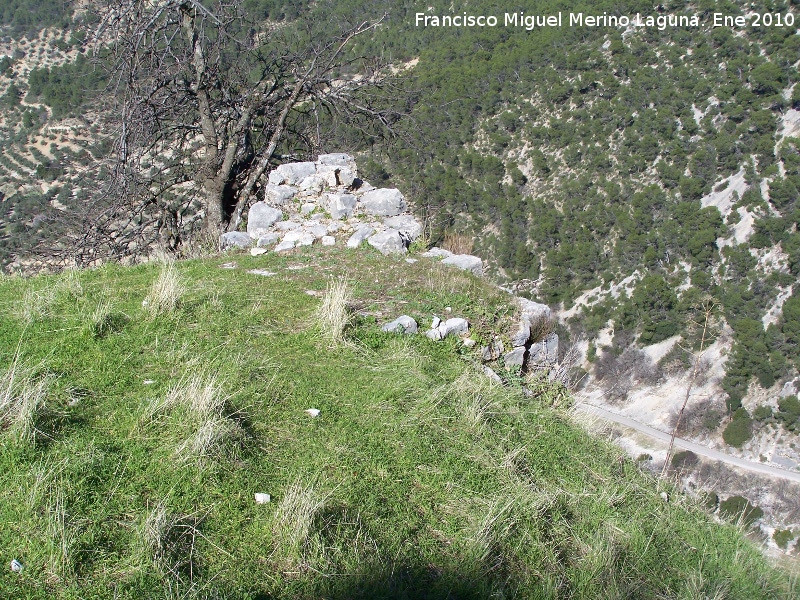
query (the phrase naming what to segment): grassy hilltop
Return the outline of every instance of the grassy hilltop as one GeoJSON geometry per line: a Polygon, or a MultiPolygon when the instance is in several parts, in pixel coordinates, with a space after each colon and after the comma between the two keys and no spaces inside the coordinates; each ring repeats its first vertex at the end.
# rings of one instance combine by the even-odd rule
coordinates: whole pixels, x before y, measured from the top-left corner
{"type": "Polygon", "coordinates": [[[227,255],[166,265],[116,266],[46,277],[0,278],[0,401],[3,405],[0,468],[0,596],[7,598],[691,598],[790,598],[795,592],[788,577],[774,570],[734,526],[714,523],[700,507],[644,474],[609,443],[592,437],[571,421],[565,391],[549,384],[534,385],[535,398],[525,398],[515,381],[503,388],[481,374],[460,342],[380,333],[380,324],[406,313],[427,325],[432,314],[467,317],[478,342],[507,327],[514,312],[508,296],[475,277],[423,260],[413,264],[371,253],[313,248],[294,255],[227,255]],[[318,315],[330,282],[349,281],[351,317],[341,336],[318,315]],[[253,501],[258,492],[272,495],[267,505],[253,501]],[[14,558],[24,566],[18,574],[7,567],[14,558]],[[257,267],[274,275],[248,273],[257,267]],[[237,268],[218,268],[233,260],[237,268]]]}

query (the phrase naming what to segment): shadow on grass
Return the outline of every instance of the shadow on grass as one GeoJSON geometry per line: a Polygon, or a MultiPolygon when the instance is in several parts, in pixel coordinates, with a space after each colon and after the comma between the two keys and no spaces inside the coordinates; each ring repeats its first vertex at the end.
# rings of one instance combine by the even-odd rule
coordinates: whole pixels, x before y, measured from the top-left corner
{"type": "Polygon", "coordinates": [[[365,568],[355,575],[341,574],[318,579],[302,591],[271,594],[263,592],[251,596],[255,600],[289,600],[310,598],[329,600],[461,600],[483,599],[491,597],[515,597],[517,589],[511,581],[496,573],[479,573],[467,566],[463,570],[446,568],[431,564],[400,563],[392,566],[384,564],[365,568]]]}
{"type": "Polygon", "coordinates": [[[328,589],[323,589],[321,596],[327,600],[382,599],[433,600],[461,600],[505,596],[507,592],[499,581],[493,581],[488,575],[480,576],[473,573],[462,573],[447,571],[432,565],[399,565],[393,572],[364,574],[339,581],[328,589]]]}

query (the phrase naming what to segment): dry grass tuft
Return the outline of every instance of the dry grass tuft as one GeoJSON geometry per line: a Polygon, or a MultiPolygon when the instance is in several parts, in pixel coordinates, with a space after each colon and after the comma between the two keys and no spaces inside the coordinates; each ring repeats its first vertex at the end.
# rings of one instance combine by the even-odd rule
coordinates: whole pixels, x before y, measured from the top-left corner
{"type": "Polygon", "coordinates": [[[242,432],[238,424],[225,416],[213,414],[207,417],[200,423],[195,432],[179,445],[175,452],[176,456],[183,462],[199,462],[203,465],[210,461],[232,454],[235,447],[234,442],[241,436],[242,432]]]}
{"type": "Polygon", "coordinates": [[[162,415],[170,413],[177,408],[189,413],[192,417],[202,420],[210,416],[218,414],[223,410],[226,400],[222,392],[221,386],[213,376],[198,373],[183,379],[171,387],[164,398],[152,399],[143,416],[144,421],[151,421],[162,415]]]}
{"type": "Polygon", "coordinates": [[[202,519],[194,515],[177,515],[169,512],[166,499],[162,499],[150,510],[138,529],[138,568],[148,570],[151,565],[173,585],[184,583],[191,585],[198,572],[196,544],[198,537],[202,537],[200,530],[202,519]]]}
{"type": "Polygon", "coordinates": [[[441,245],[442,248],[456,254],[472,254],[474,238],[473,237],[465,234],[449,232],[445,235],[441,245]]]}
{"type": "Polygon", "coordinates": [[[500,567],[504,561],[502,546],[504,541],[510,538],[511,533],[518,523],[515,517],[515,510],[520,502],[519,498],[512,496],[497,498],[486,508],[484,517],[477,525],[472,534],[467,540],[467,554],[475,564],[488,572],[500,567]]]}
{"type": "Polygon", "coordinates": [[[42,290],[27,289],[18,308],[17,315],[24,323],[31,324],[38,320],[44,319],[53,315],[53,309],[56,299],[56,292],[54,287],[48,287],[42,290]]]}
{"type": "Polygon", "coordinates": [[[189,431],[174,453],[181,462],[196,462],[201,466],[212,464],[214,460],[233,454],[236,446],[235,442],[244,434],[239,424],[226,413],[227,398],[215,377],[201,373],[193,375],[172,386],[165,397],[151,400],[143,413],[142,421],[149,424],[161,417],[174,413],[179,415],[180,424],[189,431]]]}
{"type": "Polygon", "coordinates": [[[49,377],[35,377],[33,369],[23,366],[15,359],[11,366],[0,377],[0,425],[6,434],[11,434],[19,443],[34,444],[37,432],[37,421],[43,412],[51,381],[49,377]]]}
{"type": "Polygon", "coordinates": [[[74,572],[72,551],[75,543],[75,533],[68,520],[63,489],[63,485],[55,485],[55,490],[52,491],[50,504],[47,515],[47,533],[50,543],[48,562],[48,569],[52,575],[59,579],[67,578],[74,572]]]}
{"type": "Polygon", "coordinates": [[[322,337],[327,341],[329,345],[335,347],[344,343],[346,328],[352,323],[352,313],[349,306],[352,296],[348,282],[344,278],[328,284],[326,293],[321,304],[315,314],[316,325],[322,337]]]}
{"type": "Polygon", "coordinates": [[[486,424],[491,414],[497,410],[496,395],[500,389],[498,384],[476,372],[468,371],[459,377],[452,385],[452,390],[455,395],[457,404],[463,418],[470,429],[480,428],[486,424]]]}
{"type": "Polygon", "coordinates": [[[140,531],[140,537],[143,547],[144,552],[148,558],[159,570],[164,571],[164,564],[166,555],[167,543],[171,526],[166,504],[165,500],[161,500],[155,506],[147,515],[140,531]]]}
{"type": "Polygon", "coordinates": [[[172,261],[163,264],[160,274],[152,286],[147,296],[143,302],[143,307],[151,318],[172,313],[179,307],[181,298],[185,291],[184,287],[172,261]]]}
{"type": "Polygon", "coordinates": [[[287,489],[274,517],[273,527],[274,553],[283,569],[291,568],[302,562],[309,542],[312,526],[317,515],[325,507],[326,497],[321,496],[313,484],[305,486],[299,478],[287,489]]]}
{"type": "Polygon", "coordinates": [[[121,329],[128,320],[128,317],[122,313],[114,311],[112,303],[107,299],[104,298],[97,304],[88,316],[86,320],[86,326],[93,337],[97,338],[101,338],[121,329]]]}

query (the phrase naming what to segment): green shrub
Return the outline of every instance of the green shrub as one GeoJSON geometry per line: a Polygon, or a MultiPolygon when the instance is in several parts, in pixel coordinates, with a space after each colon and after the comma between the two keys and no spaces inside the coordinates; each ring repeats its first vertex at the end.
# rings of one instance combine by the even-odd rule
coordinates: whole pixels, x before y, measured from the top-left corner
{"type": "Polygon", "coordinates": [[[723,439],[729,445],[739,448],[748,440],[752,437],[752,420],[746,410],[742,406],[734,413],[733,418],[723,432],[723,439]]]}
{"type": "Polygon", "coordinates": [[[703,417],[702,423],[704,427],[710,431],[716,430],[719,426],[722,420],[723,415],[722,411],[714,410],[713,409],[706,412],[703,417]]]}
{"type": "Polygon", "coordinates": [[[672,458],[671,462],[672,468],[680,469],[690,467],[696,464],[699,460],[696,454],[688,450],[675,453],[672,458]]]}
{"type": "Polygon", "coordinates": [[[785,550],[794,536],[791,530],[785,529],[787,530],[775,530],[773,534],[773,539],[779,547],[785,550]]]}
{"type": "Polygon", "coordinates": [[[771,407],[767,405],[760,405],[754,410],[753,417],[756,421],[764,421],[773,417],[773,412],[771,407]]]}
{"type": "Polygon", "coordinates": [[[779,400],[779,410],[775,416],[789,429],[794,431],[800,421],[800,400],[795,396],[789,396],[779,400]]]}
{"type": "Polygon", "coordinates": [[[720,513],[729,518],[735,520],[742,519],[743,523],[749,526],[763,515],[763,510],[755,505],[751,504],[749,500],[741,496],[732,496],[720,503],[720,513]]]}

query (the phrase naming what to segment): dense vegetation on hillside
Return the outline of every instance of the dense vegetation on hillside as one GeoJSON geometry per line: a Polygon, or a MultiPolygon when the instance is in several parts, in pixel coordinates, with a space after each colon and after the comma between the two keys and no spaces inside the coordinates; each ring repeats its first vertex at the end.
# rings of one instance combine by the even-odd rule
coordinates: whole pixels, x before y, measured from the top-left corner
{"type": "Polygon", "coordinates": [[[0,10],[0,36],[9,33],[18,35],[38,32],[42,27],[55,26],[66,27],[70,24],[73,11],[73,0],[3,0],[0,10]]]}
{"type": "MultiPolygon", "coordinates": [[[[527,281],[531,294],[567,308],[586,290],[597,288],[598,297],[613,284],[635,274],[632,287],[617,298],[606,296],[572,323],[572,335],[593,337],[611,321],[616,332],[615,353],[632,340],[643,346],[680,333],[687,336],[701,298],[709,295],[736,336],[725,382],[730,412],[737,410],[752,378],[767,388],[800,364],[800,290],[795,283],[800,272],[800,140],[781,137],[781,123],[800,102],[797,64],[800,48],[797,27],[710,28],[710,13],[743,14],[740,2],[662,2],[664,13],[700,15],[702,27],[622,30],[611,28],[421,28],[413,25],[418,7],[410,3],[380,2],[366,10],[352,2],[289,5],[271,0],[248,0],[245,5],[255,19],[336,21],[388,15],[374,37],[359,42],[356,51],[388,57],[396,64],[420,59],[405,75],[414,107],[395,144],[353,148],[369,155],[365,177],[375,183],[390,181],[401,186],[432,225],[437,240],[449,231],[468,232],[475,237],[475,252],[495,261],[499,278],[527,281]],[[744,178],[745,193],[732,192],[723,211],[703,199],[713,192],[723,193],[739,175],[744,178]],[[788,298],[769,324],[762,319],[781,293],[788,298]],[[765,268],[762,258],[778,248],[778,267],[765,268]],[[752,234],[737,238],[736,228],[753,220],[752,234]]],[[[36,71],[6,94],[6,103],[25,97],[49,105],[52,116],[75,114],[94,80],[78,64],[36,71]]],[[[602,2],[577,4],[549,1],[536,4],[537,15],[563,11],[618,14],[653,13],[653,4],[642,1],[602,2]]],[[[33,191],[6,200],[4,209],[9,221],[20,221],[20,202],[45,204],[69,186],[51,188],[45,198],[33,191]]],[[[753,3],[748,10],[799,15],[797,0],[753,3]]],[[[17,105],[22,127],[15,135],[30,136],[47,116],[17,105]]],[[[480,0],[464,8],[473,14],[503,14],[509,7],[490,0],[480,0]]],[[[324,140],[322,150],[344,150],[358,138],[341,129],[340,136],[324,140]]],[[[30,244],[29,237],[6,235],[6,257],[30,244]]],[[[309,151],[306,140],[291,139],[281,150],[294,155],[309,151]]],[[[449,14],[450,4],[433,0],[429,14],[449,14]]],[[[21,226],[34,240],[43,221],[29,221],[21,226]]]]}
{"type": "MultiPolygon", "coordinates": [[[[716,523],[698,503],[648,476],[618,450],[571,423],[566,394],[557,385],[531,379],[534,397],[522,396],[518,378],[509,377],[509,388],[494,384],[467,359],[470,351],[455,338],[436,343],[422,336],[381,333],[378,326],[404,312],[424,323],[447,306],[470,321],[473,339],[485,340],[513,314],[510,295],[471,275],[422,259],[414,264],[368,251],[307,248],[288,255],[231,255],[184,262],[64,272],[56,277],[0,277],[0,467],[0,546],[4,565],[16,559],[22,570],[0,569],[0,588],[8,598],[430,598],[524,597],[529,598],[791,598],[789,577],[774,570],[735,526],[716,523]],[[349,277],[351,323],[317,317],[332,283],[349,277]],[[341,335],[330,335],[335,322],[346,325],[341,335]],[[257,504],[255,494],[270,494],[270,502],[257,504]]],[[[733,499],[722,501],[732,520],[748,508],[733,499]]],[[[347,315],[333,305],[324,315],[347,315]]]]}

